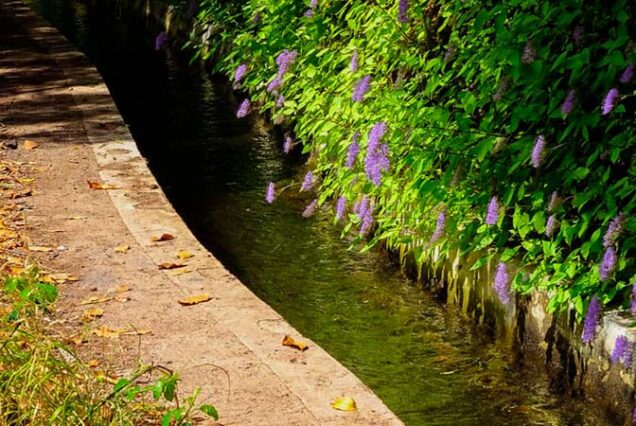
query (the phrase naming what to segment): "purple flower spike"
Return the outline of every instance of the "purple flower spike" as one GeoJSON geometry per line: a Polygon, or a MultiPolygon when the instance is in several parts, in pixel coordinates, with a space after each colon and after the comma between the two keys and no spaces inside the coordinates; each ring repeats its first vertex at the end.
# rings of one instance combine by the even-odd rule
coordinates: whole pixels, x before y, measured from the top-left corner
{"type": "Polygon", "coordinates": [[[615,251],[613,247],[608,247],[605,252],[599,268],[599,276],[603,282],[607,281],[611,276],[615,269],[617,260],[615,251]]]}
{"type": "Polygon", "coordinates": [[[354,52],[351,59],[350,68],[351,72],[356,72],[358,69],[358,59],[359,59],[357,50],[356,52],[355,50],[354,52]]]}
{"type": "Polygon", "coordinates": [[[551,195],[550,203],[549,203],[547,211],[549,212],[553,212],[558,206],[560,202],[560,199],[557,191],[553,191],[551,195]]]}
{"type": "Polygon", "coordinates": [[[606,232],[603,239],[603,247],[607,248],[614,244],[617,238],[619,237],[623,230],[625,218],[624,214],[620,214],[612,219],[609,224],[606,232]]]}
{"type": "Polygon", "coordinates": [[[621,335],[616,338],[615,345],[614,349],[610,357],[610,362],[615,363],[622,362],[626,368],[631,368],[632,362],[633,346],[632,342],[628,340],[625,336],[621,335]]]}
{"type": "Polygon", "coordinates": [[[545,138],[541,135],[539,135],[536,140],[532,151],[531,158],[532,163],[534,168],[538,169],[543,159],[545,146],[545,138]]]}
{"type": "Polygon", "coordinates": [[[547,221],[546,226],[545,235],[548,237],[552,237],[557,228],[558,225],[556,219],[554,215],[550,215],[547,221]]]}
{"type": "Polygon", "coordinates": [[[536,51],[531,42],[528,41],[525,46],[521,60],[524,64],[530,64],[534,62],[536,57],[536,51]]]}
{"type": "Polygon", "coordinates": [[[237,83],[241,81],[244,77],[247,71],[247,65],[245,64],[240,64],[235,71],[234,76],[234,81],[237,83]]]}
{"type": "Polygon", "coordinates": [[[489,204],[485,221],[486,225],[495,225],[499,218],[499,205],[498,201],[497,196],[493,196],[489,204]]]}
{"type": "Polygon", "coordinates": [[[304,16],[307,18],[312,18],[314,14],[314,10],[310,8],[311,9],[307,9],[304,13],[304,16]]]}
{"type": "Polygon", "coordinates": [[[636,282],[632,284],[632,298],[630,306],[630,311],[632,315],[636,315],[636,282]]]}
{"type": "Polygon", "coordinates": [[[621,84],[626,84],[630,82],[633,77],[634,73],[634,64],[630,63],[623,72],[619,80],[621,84]]]}
{"type": "Polygon", "coordinates": [[[318,202],[315,198],[309,205],[308,204],[302,214],[303,217],[308,218],[314,215],[316,211],[318,206],[318,202]]]}
{"type": "Polygon", "coordinates": [[[293,146],[293,142],[291,137],[288,135],[286,135],[284,141],[283,146],[283,150],[285,154],[289,154],[293,146]]]}
{"type": "Polygon", "coordinates": [[[371,80],[371,75],[367,75],[360,79],[356,84],[352,98],[353,102],[362,102],[365,96],[369,89],[371,80]]]}
{"type": "Polygon", "coordinates": [[[289,69],[294,62],[297,56],[297,51],[285,49],[279,55],[276,59],[276,64],[279,66],[276,77],[268,84],[267,91],[270,93],[272,93],[282,86],[283,78],[285,74],[289,69]]]}
{"type": "Polygon", "coordinates": [[[573,109],[575,104],[576,98],[576,91],[572,89],[568,93],[561,107],[561,113],[564,115],[568,115],[573,109]]]}
{"type": "Polygon", "coordinates": [[[398,12],[398,21],[403,24],[407,23],[409,19],[408,16],[408,12],[409,4],[408,0],[401,0],[399,1],[398,12]]]}
{"type": "Polygon", "coordinates": [[[583,343],[592,343],[596,336],[596,329],[600,321],[601,307],[600,301],[597,296],[594,296],[589,305],[584,322],[582,337],[583,343]]]}
{"type": "Polygon", "coordinates": [[[608,92],[603,101],[602,106],[602,115],[606,115],[610,113],[615,107],[618,100],[619,93],[616,88],[611,88],[608,92]]]}
{"type": "Polygon", "coordinates": [[[433,244],[439,240],[442,236],[444,233],[445,226],[446,220],[446,212],[442,211],[438,216],[435,230],[432,235],[429,241],[429,244],[433,244]]]}
{"type": "Polygon", "coordinates": [[[165,46],[168,40],[168,37],[164,30],[162,31],[156,36],[155,41],[155,50],[162,50],[165,46]]]}
{"type": "Polygon", "coordinates": [[[360,136],[360,132],[355,132],[352,139],[352,142],[349,146],[347,155],[346,166],[350,169],[352,169],[356,161],[360,149],[358,141],[360,136]]]}
{"type": "Polygon", "coordinates": [[[246,116],[249,112],[250,107],[250,103],[249,99],[244,99],[236,113],[236,117],[238,118],[242,118],[246,116]]]}
{"type": "Polygon", "coordinates": [[[493,284],[493,287],[498,297],[503,304],[508,304],[510,301],[510,277],[507,270],[507,264],[501,261],[498,265],[493,284]]]}
{"type": "Polygon", "coordinates": [[[336,220],[339,221],[343,218],[345,213],[347,199],[343,196],[342,196],[338,198],[336,206],[336,220]]]}
{"type": "Polygon", "coordinates": [[[274,201],[276,197],[275,189],[275,185],[273,182],[269,182],[266,193],[266,195],[265,199],[268,204],[272,204],[274,201]]]}
{"type": "Polygon", "coordinates": [[[318,5],[318,0],[310,0],[309,8],[310,7],[312,9],[316,8],[318,5]]]}
{"type": "Polygon", "coordinates": [[[370,231],[374,221],[373,218],[373,206],[370,202],[368,197],[365,195],[360,202],[356,204],[355,210],[358,215],[360,222],[359,235],[366,235],[370,231]]]}
{"type": "Polygon", "coordinates": [[[280,108],[284,106],[284,97],[281,95],[277,97],[276,104],[275,104],[277,108],[280,108]]]}
{"type": "Polygon", "coordinates": [[[384,135],[387,128],[385,122],[380,122],[375,124],[369,134],[369,138],[365,160],[365,173],[368,178],[374,185],[379,186],[381,182],[382,172],[388,171],[390,164],[388,156],[388,146],[379,142],[384,135]]]}
{"type": "Polygon", "coordinates": [[[305,176],[303,182],[301,186],[300,191],[309,191],[313,187],[314,181],[314,176],[312,172],[308,171],[305,176]]]}

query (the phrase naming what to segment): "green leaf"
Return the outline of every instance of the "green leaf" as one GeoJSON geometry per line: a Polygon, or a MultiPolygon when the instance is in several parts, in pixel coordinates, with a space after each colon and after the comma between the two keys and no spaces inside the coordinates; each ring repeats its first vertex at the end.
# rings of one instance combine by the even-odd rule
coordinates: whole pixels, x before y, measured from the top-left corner
{"type": "Polygon", "coordinates": [[[199,410],[215,420],[219,420],[219,415],[216,408],[213,406],[209,404],[204,404],[199,407],[199,410]]]}

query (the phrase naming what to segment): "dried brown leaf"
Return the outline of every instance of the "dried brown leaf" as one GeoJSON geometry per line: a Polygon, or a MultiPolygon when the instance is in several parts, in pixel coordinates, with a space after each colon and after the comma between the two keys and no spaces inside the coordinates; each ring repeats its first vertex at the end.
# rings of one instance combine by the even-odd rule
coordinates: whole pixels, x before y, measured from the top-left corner
{"type": "Polygon", "coordinates": [[[164,233],[159,236],[152,236],[150,240],[152,241],[150,242],[157,242],[173,240],[174,238],[174,236],[170,234],[166,233],[164,233]]]}
{"type": "Polygon", "coordinates": [[[297,349],[301,351],[304,351],[308,349],[308,345],[306,343],[297,341],[290,336],[289,335],[285,335],[283,340],[282,343],[283,346],[291,347],[297,349]]]}
{"type": "Polygon", "coordinates": [[[169,262],[164,262],[158,265],[159,269],[164,270],[170,270],[184,267],[188,266],[185,264],[169,262]]]}
{"type": "Polygon", "coordinates": [[[38,148],[39,146],[39,144],[34,141],[30,140],[25,140],[23,144],[23,149],[28,150],[33,150],[38,148]]]}
{"type": "Polygon", "coordinates": [[[197,304],[209,301],[212,298],[207,294],[201,294],[178,300],[178,303],[184,306],[188,306],[197,304]]]}
{"type": "Polygon", "coordinates": [[[87,181],[88,185],[90,189],[96,190],[100,190],[117,189],[117,187],[113,185],[109,184],[104,184],[88,180],[87,181]]]}

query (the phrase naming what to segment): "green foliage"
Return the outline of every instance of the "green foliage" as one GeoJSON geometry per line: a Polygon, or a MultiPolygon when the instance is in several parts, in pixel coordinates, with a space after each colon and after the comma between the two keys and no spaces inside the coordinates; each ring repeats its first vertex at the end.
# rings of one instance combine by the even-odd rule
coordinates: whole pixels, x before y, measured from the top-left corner
{"type": "MultiPolygon", "coordinates": [[[[380,241],[400,253],[414,255],[419,263],[433,262],[433,245],[443,258],[457,248],[463,253],[485,250],[485,260],[503,254],[504,260],[517,259],[524,267],[514,280],[514,288],[522,293],[541,288],[551,296],[550,309],[573,307],[581,314],[592,295],[600,294],[602,302],[627,305],[630,285],[635,279],[634,259],[636,221],[630,216],[636,206],[634,143],[634,80],[625,84],[618,82],[623,70],[636,60],[633,46],[636,3],[620,0],[614,2],[570,0],[560,2],[455,0],[412,2],[407,25],[397,22],[398,1],[319,1],[312,18],[302,16],[309,5],[290,0],[250,0],[242,3],[203,0],[188,43],[202,56],[215,58],[213,67],[231,77],[239,63],[250,67],[241,85],[256,106],[292,127],[321,179],[321,204],[345,195],[350,206],[366,194],[375,200],[376,230],[370,244],[380,241]],[[353,169],[345,167],[346,151],[356,130],[362,132],[362,154],[370,128],[381,120],[390,128],[384,139],[390,150],[391,167],[377,187],[366,178],[362,157],[353,169]],[[617,243],[619,258],[614,276],[604,283],[599,277],[603,235],[611,219],[621,213],[627,216],[625,231],[617,243]],[[276,74],[275,58],[283,49],[298,50],[297,60],[285,77],[280,93],[286,99],[283,108],[275,107],[276,96],[265,89],[276,74]],[[496,194],[505,213],[495,226],[484,226],[487,203],[496,194]],[[367,74],[372,76],[371,88],[363,103],[351,102],[354,83],[367,74]],[[531,164],[531,154],[537,136],[546,137],[545,157],[537,170],[531,164]],[[621,92],[613,112],[602,116],[600,107],[610,87],[621,92]],[[429,245],[440,211],[447,214],[444,237],[429,245]],[[577,91],[573,111],[565,115],[560,109],[570,90],[577,91]],[[552,236],[545,236],[549,214],[554,214],[559,226],[552,236]],[[552,191],[557,191],[562,201],[552,212],[548,208],[552,191]],[[353,73],[348,66],[354,51],[359,53],[359,69],[353,73]]],[[[351,215],[343,230],[353,233],[358,222],[356,215],[351,215]]]]}
{"type": "Polygon", "coordinates": [[[61,339],[44,325],[43,314],[49,314],[57,297],[57,287],[40,282],[37,270],[31,269],[18,276],[3,278],[3,289],[0,293],[0,338],[0,424],[20,425],[24,424],[41,425],[127,425],[150,424],[159,417],[163,425],[185,426],[193,424],[193,417],[197,412],[218,420],[218,414],[214,407],[208,404],[197,405],[198,391],[185,399],[185,404],[179,404],[177,388],[178,375],[160,366],[139,365],[129,377],[120,379],[111,386],[103,375],[97,375],[76,356],[71,349],[62,343],[61,339]],[[149,379],[156,382],[140,387],[139,382],[148,383],[149,379]],[[150,402],[149,395],[162,404],[150,402]]]}

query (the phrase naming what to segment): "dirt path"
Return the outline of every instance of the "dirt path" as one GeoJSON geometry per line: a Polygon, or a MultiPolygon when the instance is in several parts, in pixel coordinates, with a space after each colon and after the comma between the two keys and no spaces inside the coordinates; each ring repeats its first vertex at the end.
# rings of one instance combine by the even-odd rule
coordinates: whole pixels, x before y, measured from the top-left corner
{"type": "Polygon", "coordinates": [[[0,0],[0,146],[0,157],[34,163],[36,182],[34,194],[28,199],[26,212],[27,234],[31,243],[51,251],[38,253],[42,267],[79,276],[79,281],[61,285],[60,315],[87,340],[82,345],[105,362],[123,368],[136,358],[179,370],[185,392],[198,385],[221,412],[221,424],[260,425],[402,424],[368,388],[318,346],[303,338],[274,311],[257,298],[199,244],[169,204],[147,168],[97,71],[57,33],[17,0],[0,0]],[[81,321],[85,300],[106,295],[111,299],[99,304],[105,315],[87,324],[81,321]],[[332,409],[329,402],[342,394],[356,399],[358,412],[342,412],[332,409]],[[309,342],[310,348],[303,353],[281,345],[284,334],[309,342]],[[176,300],[204,293],[211,295],[211,301],[192,306],[181,306],[176,300]],[[96,336],[92,331],[103,326],[128,332],[112,339],[96,336]],[[186,267],[161,271],[157,265],[165,262],[184,263],[186,267]],[[108,190],[89,189],[87,180],[114,186],[108,190]],[[164,233],[174,235],[173,240],[152,243],[151,238],[164,233]],[[176,254],[185,249],[195,256],[185,260],[177,259],[176,254]],[[40,145],[34,150],[23,149],[27,139],[40,145]],[[130,290],[116,293],[117,286],[125,286],[130,290]]]}

